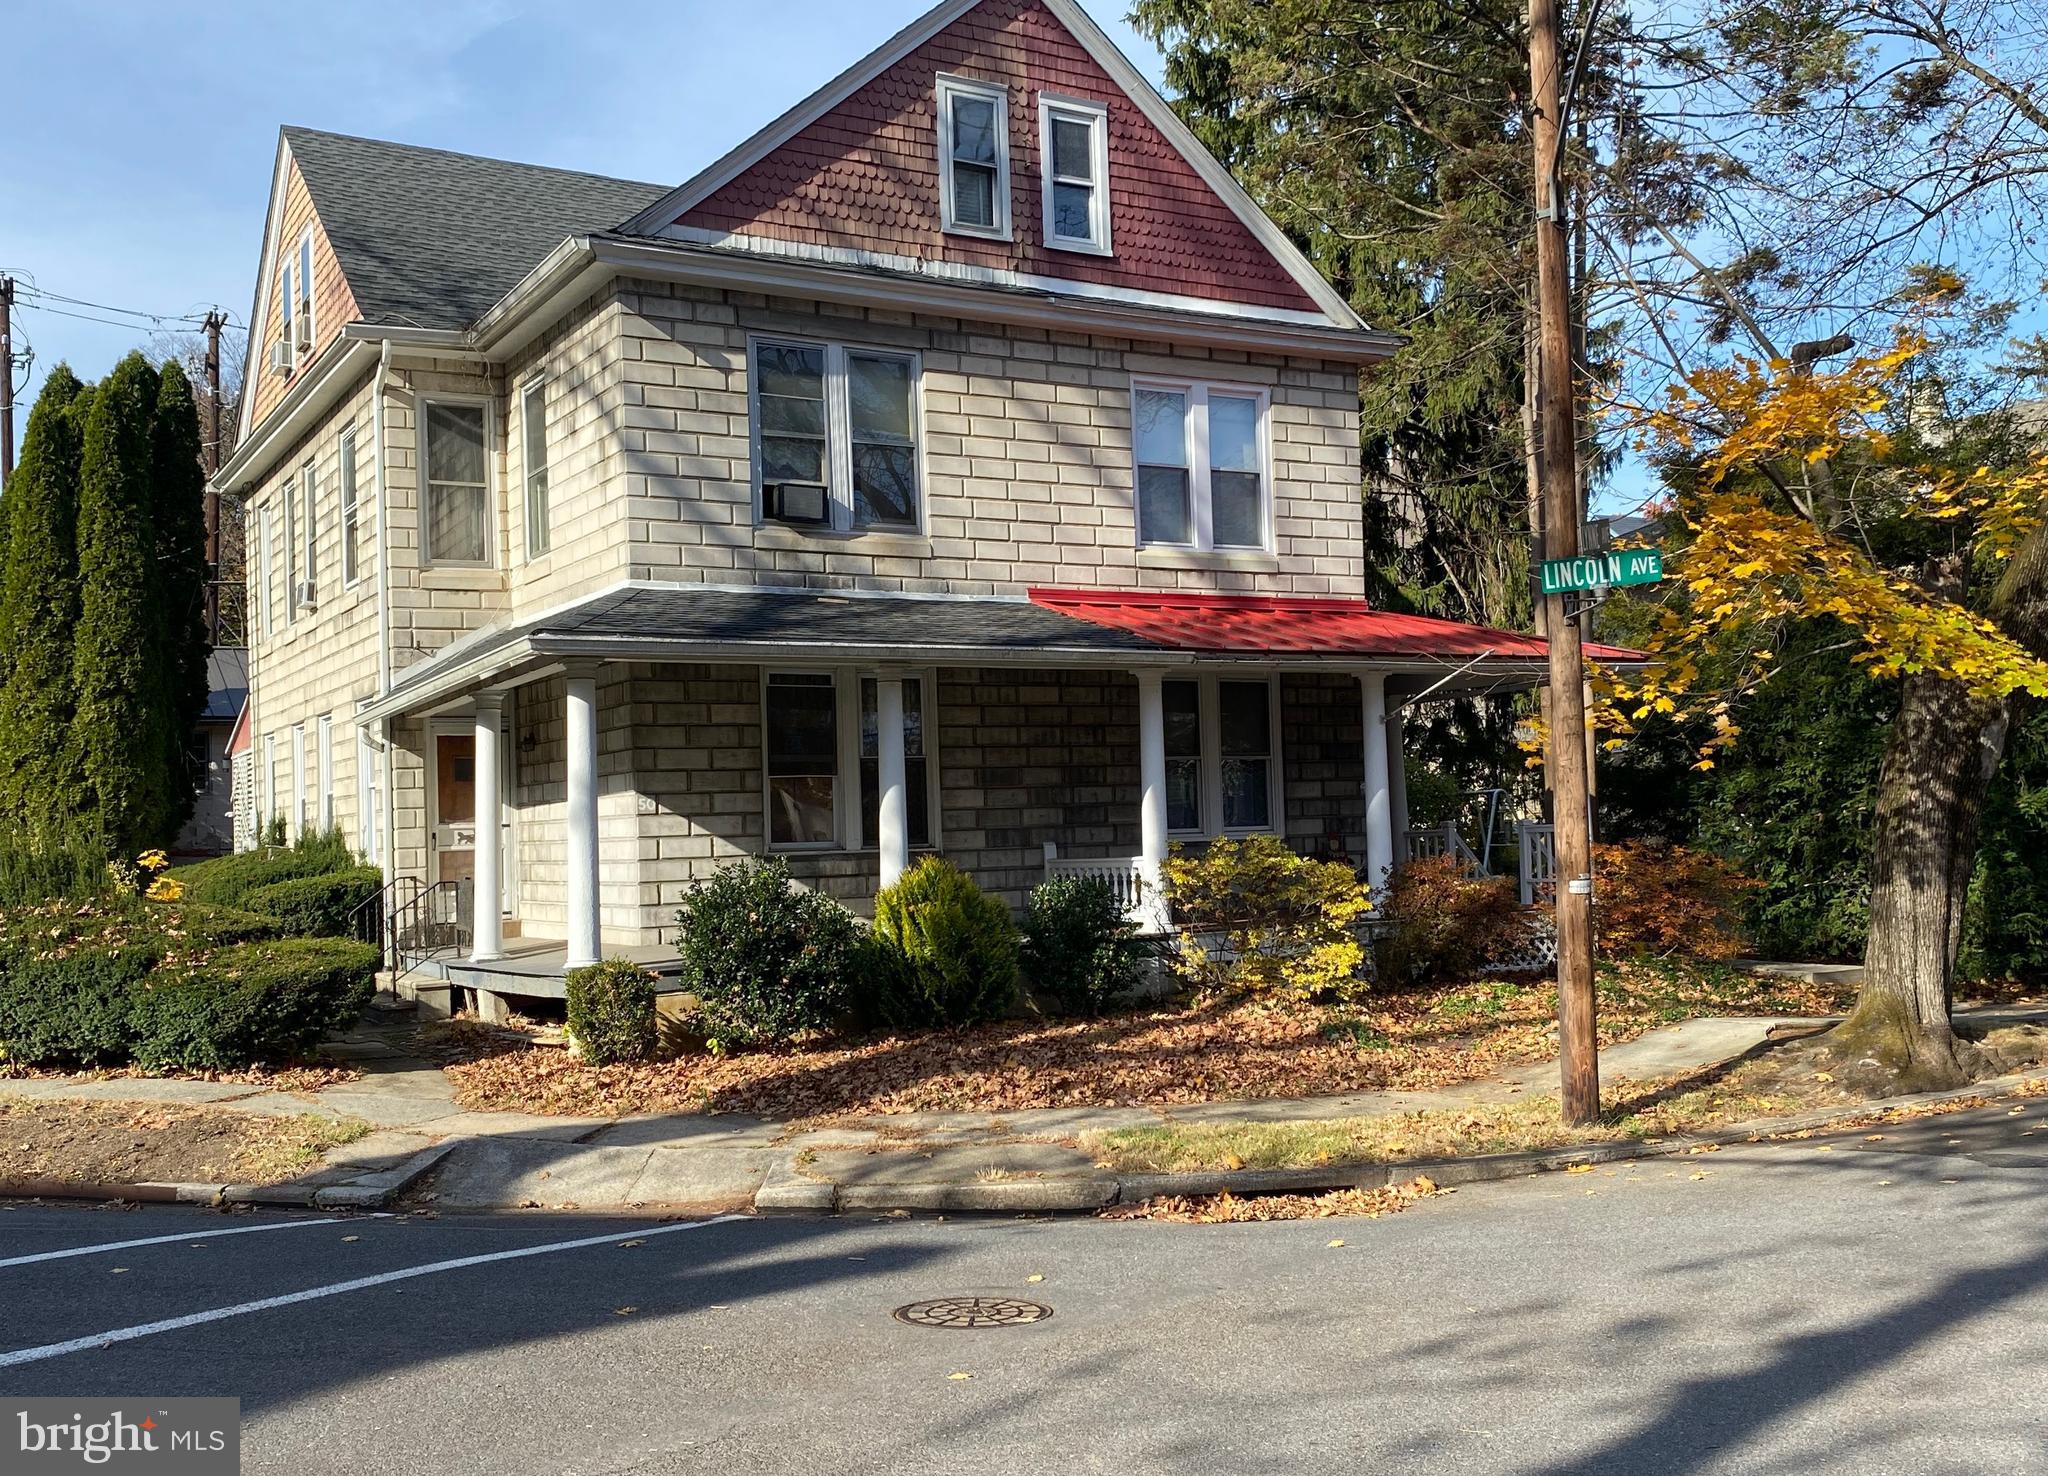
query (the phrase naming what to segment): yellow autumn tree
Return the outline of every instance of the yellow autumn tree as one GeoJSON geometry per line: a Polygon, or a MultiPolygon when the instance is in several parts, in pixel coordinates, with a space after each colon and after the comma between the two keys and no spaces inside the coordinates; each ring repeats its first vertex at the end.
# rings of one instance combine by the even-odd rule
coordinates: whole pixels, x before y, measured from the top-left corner
{"type": "Polygon", "coordinates": [[[1646,417],[1665,457],[1692,473],[1680,510],[1688,536],[1670,565],[1671,593],[1643,643],[1651,662],[1641,673],[1604,673],[1597,721],[1617,745],[1654,714],[1697,723],[1709,733],[1697,757],[1703,768],[1739,737],[1734,702],[1771,682],[1779,639],[1792,622],[1829,616],[1857,643],[1854,658],[1872,677],[1897,679],[1901,705],[1887,742],[1875,815],[1869,933],[1860,1001],[1835,1038],[1844,1054],[1875,1060],[1912,1087],[1961,1083],[1980,1068],[1978,1053],[1954,1035],[1949,1010],[1964,895],[1975,860],[1979,816],[2019,700],[2048,695],[2048,452],[2008,465],[1959,468],[1900,454],[1887,428],[1911,366],[1927,349],[1920,337],[1904,332],[1892,346],[1833,370],[1747,358],[1691,375],[1646,417]]]}

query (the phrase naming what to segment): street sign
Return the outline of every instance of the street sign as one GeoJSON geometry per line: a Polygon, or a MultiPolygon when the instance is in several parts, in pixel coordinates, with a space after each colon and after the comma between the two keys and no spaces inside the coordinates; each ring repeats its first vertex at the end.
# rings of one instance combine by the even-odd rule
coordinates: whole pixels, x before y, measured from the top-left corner
{"type": "Polygon", "coordinates": [[[1582,556],[1570,559],[1544,561],[1540,566],[1542,594],[1547,595],[1595,591],[1608,587],[1622,587],[1655,583],[1664,578],[1661,551],[1656,549],[1641,549],[1582,556]]]}

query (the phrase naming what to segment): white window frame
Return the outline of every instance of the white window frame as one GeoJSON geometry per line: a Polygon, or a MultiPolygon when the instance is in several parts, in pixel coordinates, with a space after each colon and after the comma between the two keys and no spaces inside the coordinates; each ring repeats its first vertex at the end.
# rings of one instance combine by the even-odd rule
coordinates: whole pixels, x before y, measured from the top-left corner
{"type": "Polygon", "coordinates": [[[356,831],[359,848],[369,864],[382,866],[381,833],[382,814],[378,780],[380,753],[368,728],[358,727],[356,750],[356,787],[358,808],[356,831]]]}
{"type": "Polygon", "coordinates": [[[264,735],[258,801],[259,814],[256,829],[257,844],[261,845],[275,815],[280,813],[276,807],[276,791],[277,733],[271,732],[264,735]]]}
{"type": "Polygon", "coordinates": [[[342,430],[337,440],[337,469],[339,516],[340,556],[343,589],[352,589],[361,578],[360,536],[361,530],[361,506],[359,472],[357,461],[358,436],[356,427],[352,424],[342,430]]]}
{"type": "Polygon", "coordinates": [[[314,253],[312,228],[309,224],[302,233],[297,250],[299,341],[305,345],[307,359],[312,358],[317,348],[314,281],[314,253]]]}
{"type": "Polygon", "coordinates": [[[277,287],[280,308],[278,341],[286,349],[286,360],[294,369],[298,366],[296,320],[298,308],[298,299],[294,279],[297,271],[298,253],[296,244],[279,264],[277,287]]]}
{"type": "Polygon", "coordinates": [[[1132,378],[1130,391],[1132,498],[1135,536],[1139,547],[1251,555],[1272,553],[1275,545],[1276,494],[1271,443],[1271,393],[1265,386],[1223,382],[1139,376],[1132,378]],[[1211,393],[1231,398],[1253,399],[1256,403],[1256,441],[1262,492],[1261,541],[1256,545],[1217,545],[1214,541],[1208,413],[1211,393]],[[1144,390],[1183,394],[1188,405],[1183,425],[1184,449],[1189,475],[1189,540],[1182,542],[1145,539],[1142,518],[1137,420],[1139,394],[1144,390]]]}
{"type": "MultiPolygon", "coordinates": [[[[864,835],[861,794],[861,755],[860,706],[862,682],[880,676],[876,667],[858,668],[778,665],[759,669],[764,853],[783,854],[861,853],[878,850],[879,838],[864,835]],[[830,677],[833,683],[836,757],[833,838],[820,842],[777,842],[773,840],[773,798],[769,786],[768,692],[771,678],[780,676],[830,677]]],[[[937,671],[933,668],[893,669],[895,676],[919,682],[923,714],[929,839],[912,847],[919,853],[940,851],[942,840],[940,760],[937,733],[937,671]]]]}
{"type": "Polygon", "coordinates": [[[456,394],[422,394],[417,397],[417,457],[419,476],[419,536],[423,565],[430,567],[491,569],[497,567],[498,519],[494,448],[496,443],[493,407],[487,397],[456,394]],[[482,412],[484,479],[482,486],[485,507],[484,534],[484,557],[481,561],[439,557],[431,546],[429,505],[432,476],[429,454],[428,416],[432,406],[477,408],[482,412]]]}
{"type": "Polygon", "coordinates": [[[1039,96],[1039,145],[1043,244],[1052,249],[1104,256],[1112,255],[1107,105],[1102,102],[1041,92],[1039,96]],[[1054,202],[1055,187],[1053,136],[1055,119],[1084,123],[1089,128],[1092,172],[1091,231],[1087,237],[1073,237],[1056,234],[1054,202]]]}
{"type": "Polygon", "coordinates": [[[299,519],[299,472],[293,472],[283,483],[280,494],[284,509],[282,534],[284,547],[284,607],[285,621],[288,628],[296,623],[299,608],[298,589],[299,519]]]}
{"type": "Polygon", "coordinates": [[[1279,673],[1222,673],[1178,674],[1165,680],[1197,684],[1200,741],[1199,768],[1200,827],[1170,830],[1170,839],[1200,840],[1286,834],[1284,763],[1281,729],[1281,686],[1279,673]],[[1228,827],[1221,825],[1223,811],[1220,687],[1225,682],[1266,685],[1268,692],[1268,825],[1228,827]]]}
{"type": "Polygon", "coordinates": [[[942,72],[935,81],[935,112],[942,229],[947,233],[1004,241],[1012,240],[1008,89],[999,84],[942,72]],[[996,177],[993,188],[994,222],[991,226],[960,222],[955,207],[953,140],[953,101],[960,96],[981,99],[994,103],[996,123],[996,177]]]}
{"type": "Polygon", "coordinates": [[[265,638],[275,634],[275,592],[274,535],[273,510],[267,501],[257,510],[258,538],[257,578],[259,589],[258,597],[260,629],[265,638]]]}
{"type": "Polygon", "coordinates": [[[526,556],[529,561],[545,556],[552,549],[552,457],[548,446],[546,403],[547,377],[543,374],[528,381],[520,389],[520,435],[526,556]],[[540,459],[538,468],[533,461],[535,426],[539,429],[540,459]],[[542,513],[536,518],[536,470],[542,480],[539,489],[542,513]]]}
{"type": "Polygon", "coordinates": [[[309,458],[300,468],[297,491],[302,499],[301,547],[303,563],[303,583],[312,598],[303,603],[309,612],[317,613],[318,576],[317,571],[318,517],[318,488],[316,463],[309,458]]]}
{"type": "Polygon", "coordinates": [[[749,428],[755,526],[778,526],[813,534],[924,536],[927,526],[929,494],[921,353],[887,345],[819,339],[799,334],[749,334],[747,354],[749,428]],[[768,519],[765,515],[758,350],[766,344],[818,349],[825,353],[825,471],[831,519],[829,527],[812,528],[768,519]],[[907,361],[910,368],[910,418],[917,504],[915,524],[854,523],[853,436],[850,407],[848,357],[870,355],[907,361]]]}
{"type": "Polygon", "coordinates": [[[291,776],[294,798],[291,813],[292,836],[294,840],[305,837],[308,812],[306,788],[307,774],[306,756],[307,732],[304,723],[297,723],[291,728],[291,776]]]}
{"type": "Polygon", "coordinates": [[[332,716],[324,714],[318,718],[317,733],[317,785],[319,792],[317,807],[321,832],[332,830],[335,823],[333,786],[334,758],[332,716]]]}

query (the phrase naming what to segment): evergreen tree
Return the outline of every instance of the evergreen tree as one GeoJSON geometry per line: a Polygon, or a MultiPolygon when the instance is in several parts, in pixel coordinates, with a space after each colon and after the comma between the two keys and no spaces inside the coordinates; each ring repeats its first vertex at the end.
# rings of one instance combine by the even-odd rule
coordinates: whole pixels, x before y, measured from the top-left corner
{"type": "Polygon", "coordinates": [[[28,421],[21,459],[7,487],[5,563],[0,563],[0,628],[6,642],[5,679],[0,685],[0,822],[43,834],[62,828],[77,794],[76,771],[70,766],[68,734],[73,712],[73,641],[79,606],[76,532],[84,419],[93,396],[62,363],[49,373],[28,421]]]}
{"type": "Polygon", "coordinates": [[[152,462],[158,374],[140,353],[130,353],[101,386],[87,418],[81,468],[78,531],[80,607],[74,654],[77,706],[70,736],[82,778],[81,816],[111,853],[125,854],[169,841],[170,806],[163,757],[166,684],[160,661],[162,647],[152,462]]]}
{"type": "Polygon", "coordinates": [[[174,835],[191,815],[200,778],[188,770],[187,750],[207,697],[207,636],[205,624],[204,487],[197,405],[191,382],[177,359],[168,359],[162,368],[155,408],[152,452],[157,585],[153,606],[160,618],[158,671],[163,683],[163,705],[159,715],[166,786],[165,838],[174,835]]]}

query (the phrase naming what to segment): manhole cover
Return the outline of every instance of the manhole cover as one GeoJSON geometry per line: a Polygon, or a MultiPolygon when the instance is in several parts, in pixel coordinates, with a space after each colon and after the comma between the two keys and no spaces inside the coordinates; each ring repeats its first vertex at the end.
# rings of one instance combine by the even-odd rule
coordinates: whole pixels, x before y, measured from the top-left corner
{"type": "Polygon", "coordinates": [[[899,1321],[920,1327],[973,1329],[1032,1324],[1048,1319],[1054,1310],[1047,1306],[1015,1298],[966,1296],[919,1301],[896,1309],[893,1315],[899,1321]]]}

